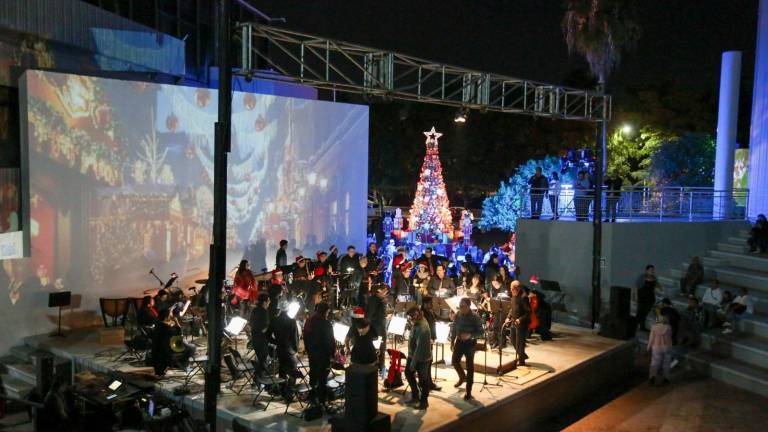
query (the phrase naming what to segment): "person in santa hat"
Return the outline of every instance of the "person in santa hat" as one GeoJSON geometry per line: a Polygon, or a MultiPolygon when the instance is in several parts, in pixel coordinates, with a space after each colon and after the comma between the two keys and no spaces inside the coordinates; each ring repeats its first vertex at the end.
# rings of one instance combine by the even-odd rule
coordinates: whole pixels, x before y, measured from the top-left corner
{"type": "Polygon", "coordinates": [[[357,323],[365,318],[365,310],[361,307],[358,306],[351,309],[350,317],[351,319],[351,325],[345,337],[344,346],[345,348],[345,352],[348,356],[350,353],[350,348],[358,334],[358,328],[357,323]]]}

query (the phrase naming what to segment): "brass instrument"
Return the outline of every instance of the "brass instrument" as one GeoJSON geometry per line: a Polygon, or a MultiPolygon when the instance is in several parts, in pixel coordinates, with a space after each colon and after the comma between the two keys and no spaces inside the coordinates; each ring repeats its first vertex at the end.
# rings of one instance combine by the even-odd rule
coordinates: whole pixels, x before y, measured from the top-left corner
{"type": "Polygon", "coordinates": [[[184,351],[185,350],[185,346],[183,342],[183,337],[181,336],[172,336],[170,340],[170,347],[172,351],[176,353],[180,353],[184,351]]]}

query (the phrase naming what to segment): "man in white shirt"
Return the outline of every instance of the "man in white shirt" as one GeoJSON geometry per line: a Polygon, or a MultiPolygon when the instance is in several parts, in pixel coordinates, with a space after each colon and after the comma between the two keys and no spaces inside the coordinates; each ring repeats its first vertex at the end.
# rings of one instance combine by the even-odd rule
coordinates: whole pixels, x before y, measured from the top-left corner
{"type": "Polygon", "coordinates": [[[717,280],[713,279],[704,293],[702,300],[705,316],[705,320],[707,328],[711,328],[714,327],[717,315],[717,310],[720,308],[722,300],[722,291],[717,280]]]}

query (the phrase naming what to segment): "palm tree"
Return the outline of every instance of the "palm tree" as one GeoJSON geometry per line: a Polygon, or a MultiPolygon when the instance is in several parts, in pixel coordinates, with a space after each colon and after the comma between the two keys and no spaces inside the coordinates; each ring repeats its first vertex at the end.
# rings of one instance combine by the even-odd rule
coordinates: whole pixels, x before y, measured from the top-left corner
{"type": "MultiPolygon", "coordinates": [[[[632,17],[631,8],[633,0],[565,0],[565,7],[566,11],[561,25],[570,54],[576,52],[585,57],[591,72],[598,82],[597,91],[603,93],[609,73],[620,63],[622,51],[626,48],[630,48],[636,41],[640,34],[640,28],[632,17]]],[[[604,173],[606,144],[605,133],[602,133],[602,145],[603,159],[602,168],[604,173]]]]}
{"type": "MultiPolygon", "coordinates": [[[[614,67],[620,62],[622,50],[631,46],[639,36],[639,27],[631,17],[632,0],[565,0],[566,11],[562,23],[562,28],[570,54],[575,51],[584,56],[588,63],[592,74],[598,81],[597,90],[601,95],[604,91],[606,79],[614,67]]],[[[596,126],[601,142],[600,147],[597,152],[597,163],[598,167],[595,178],[594,213],[593,218],[592,289],[592,327],[599,319],[602,305],[601,298],[601,220],[602,216],[601,205],[601,190],[606,164],[606,133],[607,119],[596,126]]]]}

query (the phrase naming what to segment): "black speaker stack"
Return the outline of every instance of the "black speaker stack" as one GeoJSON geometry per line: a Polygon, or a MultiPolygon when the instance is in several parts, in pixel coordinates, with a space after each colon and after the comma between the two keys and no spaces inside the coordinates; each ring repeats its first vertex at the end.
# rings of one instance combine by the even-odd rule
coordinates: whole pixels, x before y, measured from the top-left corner
{"type": "Polygon", "coordinates": [[[378,400],[377,367],[370,365],[352,365],[347,367],[345,381],[345,413],[344,418],[332,423],[332,431],[336,432],[345,431],[387,432],[391,431],[390,416],[378,413],[378,400]]]}
{"type": "Polygon", "coordinates": [[[600,334],[607,337],[624,340],[630,339],[635,336],[636,324],[634,318],[630,315],[631,293],[631,289],[626,287],[616,286],[612,286],[610,297],[610,310],[609,314],[603,316],[600,320],[600,334]]]}

